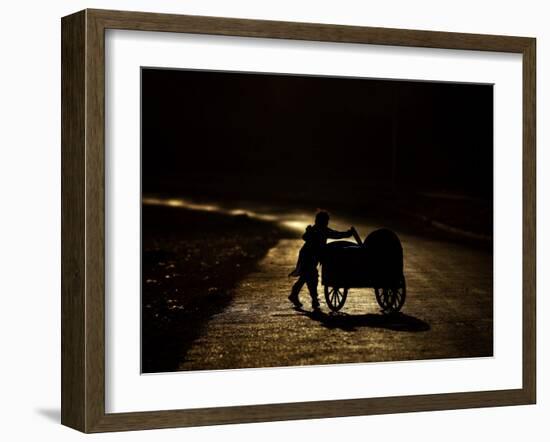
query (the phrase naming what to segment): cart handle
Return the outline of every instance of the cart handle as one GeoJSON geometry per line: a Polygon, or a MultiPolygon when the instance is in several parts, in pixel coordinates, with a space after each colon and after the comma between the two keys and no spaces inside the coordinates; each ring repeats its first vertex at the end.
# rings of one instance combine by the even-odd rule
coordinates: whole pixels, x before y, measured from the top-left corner
{"type": "Polygon", "coordinates": [[[363,245],[360,237],[356,229],[352,226],[350,230],[351,230],[353,237],[359,246],[361,246],[363,245]]]}

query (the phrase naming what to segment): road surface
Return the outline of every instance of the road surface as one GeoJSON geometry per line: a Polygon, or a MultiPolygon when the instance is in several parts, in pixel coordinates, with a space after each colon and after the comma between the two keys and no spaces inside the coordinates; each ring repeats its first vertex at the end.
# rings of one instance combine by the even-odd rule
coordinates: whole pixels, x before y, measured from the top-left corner
{"type": "MultiPolygon", "coordinates": [[[[398,233],[403,244],[405,273],[407,284],[407,299],[401,314],[390,318],[381,314],[372,289],[350,289],[345,306],[338,314],[331,314],[322,295],[324,289],[319,285],[321,312],[312,311],[309,295],[305,286],[300,295],[304,307],[295,310],[287,298],[294,279],[288,278],[289,271],[293,269],[302,240],[283,239],[268,252],[255,271],[242,280],[236,288],[232,302],[224,311],[212,317],[199,337],[182,357],[178,370],[202,370],[387,361],[491,356],[493,351],[492,257],[489,252],[456,244],[398,233]]],[[[281,221],[300,229],[304,221],[303,217],[295,222],[289,214],[281,221]]],[[[376,226],[355,223],[362,237],[376,226]]],[[[330,224],[338,228],[348,228],[350,224],[341,218],[330,224]]]]}

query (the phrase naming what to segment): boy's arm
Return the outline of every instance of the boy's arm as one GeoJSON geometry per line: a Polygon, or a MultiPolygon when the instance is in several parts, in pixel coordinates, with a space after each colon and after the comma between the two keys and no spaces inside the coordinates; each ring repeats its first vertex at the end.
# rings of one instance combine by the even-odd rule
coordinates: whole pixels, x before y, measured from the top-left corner
{"type": "Polygon", "coordinates": [[[337,239],[348,238],[352,236],[352,232],[351,229],[346,231],[341,232],[339,231],[334,230],[327,227],[327,237],[333,239],[337,239]]]}

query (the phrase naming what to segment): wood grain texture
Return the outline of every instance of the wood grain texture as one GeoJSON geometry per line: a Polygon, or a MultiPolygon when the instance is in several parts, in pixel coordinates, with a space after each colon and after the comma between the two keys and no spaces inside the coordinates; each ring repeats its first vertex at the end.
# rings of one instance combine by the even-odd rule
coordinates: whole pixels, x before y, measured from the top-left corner
{"type": "Polygon", "coordinates": [[[400,46],[509,52],[521,52],[528,43],[529,38],[508,36],[459,33],[354,26],[259,20],[149,13],[121,11],[87,10],[94,19],[101,21],[106,29],[123,29],[149,31],[195,33],[199,34],[226,35],[263,38],[280,38],[285,39],[400,46]]]}
{"type": "Polygon", "coordinates": [[[523,388],[528,396],[531,404],[536,402],[536,39],[531,39],[523,52],[523,388]]]}
{"type": "Polygon", "coordinates": [[[85,198],[84,189],[85,167],[84,155],[85,149],[85,62],[84,58],[85,24],[85,12],[80,12],[62,19],[62,127],[61,188],[62,198],[61,203],[62,263],[61,267],[62,285],[62,302],[61,307],[62,329],[61,337],[62,359],[61,363],[62,383],[62,397],[61,420],[63,424],[82,430],[85,425],[85,360],[86,356],[85,337],[85,247],[84,243],[85,231],[84,221],[85,213],[85,198]]]}
{"type": "Polygon", "coordinates": [[[62,24],[62,309],[62,423],[85,432],[114,431],[346,416],[526,404],[534,403],[536,398],[535,303],[536,234],[535,207],[536,188],[535,169],[535,40],[531,38],[314,24],[100,10],[86,10],[64,18],[62,24]],[[105,162],[105,93],[104,74],[105,70],[104,29],[118,29],[190,33],[402,46],[523,53],[523,236],[523,388],[508,390],[296,403],[111,414],[105,414],[105,162]]]}
{"type": "Polygon", "coordinates": [[[129,413],[107,414],[92,431],[97,432],[137,430],[156,428],[166,428],[275,421],[383,414],[441,410],[526,404],[526,398],[521,390],[500,390],[483,392],[442,394],[327,401],[324,401],[212,408],[129,413]]]}
{"type": "Polygon", "coordinates": [[[86,11],[86,97],[87,108],[86,119],[86,178],[85,182],[86,208],[86,323],[86,342],[87,348],[86,357],[86,424],[85,431],[90,431],[98,425],[105,413],[105,269],[105,107],[105,95],[104,74],[105,70],[104,29],[101,22],[90,18],[90,12],[86,11]]]}

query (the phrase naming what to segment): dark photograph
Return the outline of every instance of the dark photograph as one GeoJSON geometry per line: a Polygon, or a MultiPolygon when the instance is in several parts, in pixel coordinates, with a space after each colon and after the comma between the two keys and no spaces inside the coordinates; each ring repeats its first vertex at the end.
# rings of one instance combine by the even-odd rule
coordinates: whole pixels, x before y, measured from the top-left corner
{"type": "Polygon", "coordinates": [[[323,365],[493,356],[493,85],[481,84],[235,72],[142,68],[141,75],[141,369],[142,373],[323,365]]]}

